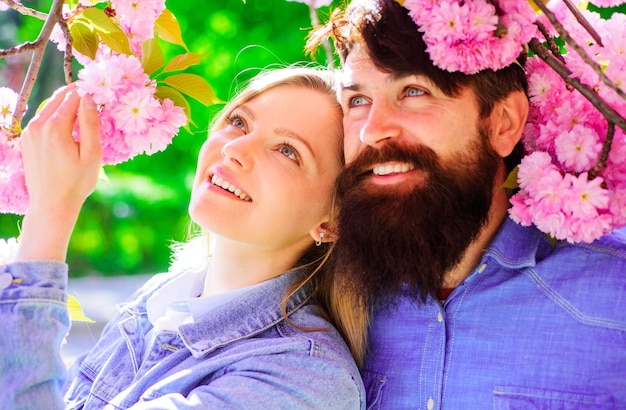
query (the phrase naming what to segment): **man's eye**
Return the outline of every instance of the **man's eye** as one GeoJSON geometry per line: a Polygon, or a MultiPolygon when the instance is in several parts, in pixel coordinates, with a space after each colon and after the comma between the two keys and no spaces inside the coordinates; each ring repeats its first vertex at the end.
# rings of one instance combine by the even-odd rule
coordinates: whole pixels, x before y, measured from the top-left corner
{"type": "Polygon", "coordinates": [[[414,87],[408,87],[406,90],[406,95],[410,97],[424,95],[425,93],[424,91],[418,88],[414,87]]]}
{"type": "Polygon", "coordinates": [[[285,156],[290,159],[297,163],[299,163],[298,157],[295,149],[290,145],[286,143],[284,143],[279,147],[278,151],[285,156]]]}
{"type": "Polygon", "coordinates": [[[367,103],[367,101],[364,97],[360,96],[354,96],[356,97],[352,97],[349,102],[350,107],[355,107],[363,105],[367,103]]]}

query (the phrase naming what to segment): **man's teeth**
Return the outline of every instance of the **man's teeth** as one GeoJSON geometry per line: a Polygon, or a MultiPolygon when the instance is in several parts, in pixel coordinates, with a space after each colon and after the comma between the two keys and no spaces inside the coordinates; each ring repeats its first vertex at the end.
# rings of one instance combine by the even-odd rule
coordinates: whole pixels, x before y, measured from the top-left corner
{"type": "Polygon", "coordinates": [[[212,184],[220,187],[225,190],[229,191],[241,199],[245,201],[251,201],[247,194],[244,193],[241,189],[226,181],[217,175],[213,175],[211,182],[212,184]]]}
{"type": "Polygon", "coordinates": [[[402,164],[391,164],[376,166],[373,168],[372,172],[377,175],[387,175],[395,173],[402,173],[407,172],[413,169],[413,164],[404,163],[402,164]]]}

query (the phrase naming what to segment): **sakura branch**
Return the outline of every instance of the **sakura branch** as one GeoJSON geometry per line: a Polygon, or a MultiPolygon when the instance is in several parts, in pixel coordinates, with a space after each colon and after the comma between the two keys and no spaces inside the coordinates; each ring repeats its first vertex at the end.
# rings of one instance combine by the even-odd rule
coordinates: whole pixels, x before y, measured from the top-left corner
{"type": "MultiPolygon", "coordinates": [[[[188,68],[200,63],[202,57],[189,51],[184,41],[176,17],[165,7],[165,0],[113,0],[105,5],[104,10],[87,2],[71,8],[61,0],[54,0],[37,40],[2,51],[0,57],[30,51],[32,58],[20,94],[0,86],[0,212],[22,214],[27,211],[29,203],[19,145],[20,124],[48,42],[53,41],[65,56],[63,66],[66,82],[74,81],[71,66],[74,58],[84,67],[77,72],[77,92],[82,96],[89,94],[99,106],[100,125],[103,154],[103,165],[116,164],[141,154],[150,155],[167,147],[181,127],[191,122],[191,109],[187,97],[194,98],[206,106],[218,102],[208,83],[201,77],[183,72],[188,68]],[[183,51],[169,61],[164,60],[159,40],[175,45],[183,51]]],[[[18,11],[41,18],[45,15],[26,8],[12,0],[1,0],[18,11]]]]}
{"type": "MultiPolygon", "coordinates": [[[[26,111],[27,103],[37,78],[38,73],[43,57],[47,45],[54,26],[63,18],[61,13],[63,4],[63,0],[54,0],[51,6],[50,12],[46,15],[22,6],[18,3],[11,0],[2,0],[10,7],[24,14],[40,18],[45,17],[45,22],[37,39],[33,42],[28,42],[8,50],[0,50],[0,57],[4,57],[17,54],[28,51],[32,51],[31,61],[18,98],[14,113],[14,122],[19,125],[26,111]]],[[[14,127],[13,134],[8,138],[17,138],[19,127],[14,127]]]]}
{"type": "MultiPolygon", "coordinates": [[[[624,88],[626,81],[626,60],[623,52],[626,41],[626,15],[617,12],[607,19],[587,10],[578,10],[570,0],[550,1],[532,0],[540,11],[539,16],[530,6],[529,1],[511,0],[474,0],[470,2],[458,0],[404,0],[403,4],[421,31],[431,59],[435,65],[444,70],[474,74],[486,69],[497,70],[515,63],[515,59],[528,47],[535,55],[527,60],[525,68],[529,85],[530,111],[522,139],[527,152],[516,170],[518,187],[511,199],[510,216],[521,225],[533,224],[553,238],[573,242],[590,242],[616,228],[626,226],[626,102],[624,88]],[[566,52],[562,52],[555,41],[556,36],[562,41],[566,52]]],[[[626,0],[591,0],[598,8],[626,4],[626,0]]]]}

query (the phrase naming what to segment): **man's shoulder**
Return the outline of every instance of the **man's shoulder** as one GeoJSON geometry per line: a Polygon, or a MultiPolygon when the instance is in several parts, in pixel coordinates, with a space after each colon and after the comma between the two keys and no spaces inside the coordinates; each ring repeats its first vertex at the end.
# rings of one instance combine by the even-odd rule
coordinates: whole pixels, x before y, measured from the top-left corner
{"type": "Polygon", "coordinates": [[[590,264],[596,265],[598,269],[600,269],[622,273],[626,276],[626,233],[623,231],[615,231],[589,243],[579,243],[573,244],[564,242],[556,245],[553,252],[550,256],[554,258],[576,258],[575,263],[581,266],[586,266],[590,264]],[[607,263],[607,266],[600,266],[599,263],[607,263]]]}

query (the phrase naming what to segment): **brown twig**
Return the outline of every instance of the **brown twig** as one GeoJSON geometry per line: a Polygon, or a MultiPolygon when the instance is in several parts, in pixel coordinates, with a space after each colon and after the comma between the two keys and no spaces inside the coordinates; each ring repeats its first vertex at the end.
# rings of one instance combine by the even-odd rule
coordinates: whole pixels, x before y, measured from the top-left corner
{"type": "Polygon", "coordinates": [[[65,51],[64,56],[64,62],[63,64],[65,80],[66,84],[70,84],[73,80],[73,76],[72,63],[73,55],[72,46],[73,40],[67,24],[64,20],[59,21],[59,25],[63,33],[66,43],[65,51]]]}
{"type": "Polygon", "coordinates": [[[19,2],[12,0],[0,0],[1,2],[5,4],[12,9],[16,10],[21,14],[37,18],[41,20],[46,20],[47,14],[24,6],[19,2]]]}
{"type": "Polygon", "coordinates": [[[603,147],[597,164],[589,171],[588,176],[588,180],[594,179],[601,171],[606,165],[606,161],[608,160],[608,156],[611,150],[613,140],[615,131],[615,124],[609,121],[608,124],[607,136],[603,144],[603,147]]]}
{"type": "Polygon", "coordinates": [[[613,90],[622,98],[626,100],[626,95],[613,81],[608,78],[600,66],[587,54],[585,50],[574,41],[552,12],[543,4],[541,0],[533,0],[546,16],[557,31],[561,39],[580,55],[584,62],[592,68],[602,81],[602,82],[613,90]]]}
{"type": "Polygon", "coordinates": [[[578,22],[591,36],[598,45],[603,46],[602,40],[600,36],[594,28],[593,28],[589,22],[582,14],[574,4],[572,4],[570,0],[563,0],[565,4],[570,11],[574,16],[578,22]]]}
{"type": "Polygon", "coordinates": [[[605,118],[608,122],[608,126],[607,135],[603,147],[602,153],[597,164],[589,173],[589,179],[593,179],[606,165],[608,155],[611,149],[615,126],[619,126],[622,130],[626,131],[626,120],[603,100],[593,89],[582,83],[579,79],[571,77],[571,73],[568,68],[549,52],[545,47],[538,39],[534,38],[529,43],[531,50],[563,78],[565,82],[577,90],[591,102],[594,106],[605,118]]]}
{"type": "Polygon", "coordinates": [[[548,29],[540,22],[536,20],[535,24],[539,30],[545,38],[549,49],[555,57],[559,59],[562,63],[566,63],[562,55],[558,46],[555,41],[553,36],[550,34],[548,29]]]}
{"type": "Polygon", "coordinates": [[[0,49],[0,58],[8,57],[14,55],[21,54],[21,53],[34,50],[38,45],[36,42],[25,42],[17,46],[7,49],[0,49]]]}
{"type": "Polygon", "coordinates": [[[584,84],[577,78],[571,76],[571,71],[561,62],[549,52],[549,51],[538,39],[534,38],[529,43],[530,49],[556,72],[562,77],[565,82],[577,90],[591,102],[594,106],[608,121],[613,123],[626,132],[626,120],[612,108],[592,89],[588,86],[584,84]]]}
{"type": "Polygon", "coordinates": [[[65,0],[54,0],[49,13],[36,41],[28,70],[18,98],[14,115],[15,121],[19,124],[25,114],[28,100],[37,77],[40,65],[49,39],[55,24],[62,19],[62,7],[65,0]]]}

